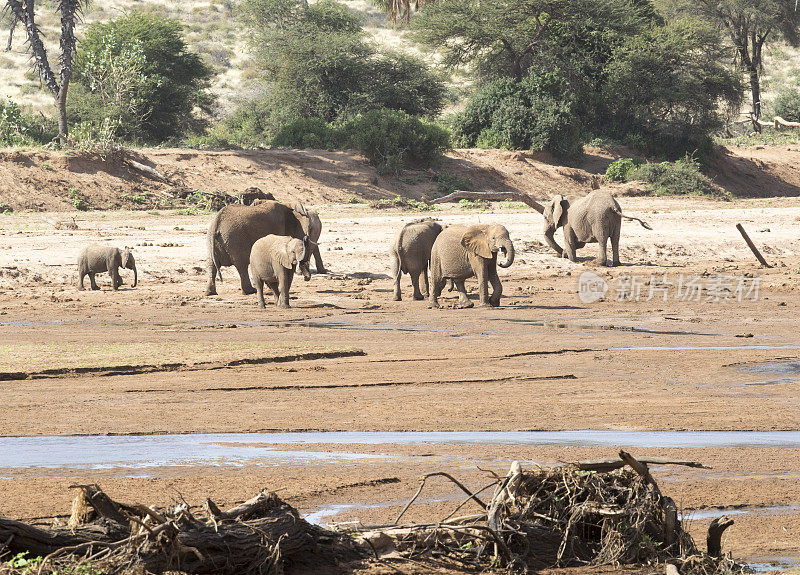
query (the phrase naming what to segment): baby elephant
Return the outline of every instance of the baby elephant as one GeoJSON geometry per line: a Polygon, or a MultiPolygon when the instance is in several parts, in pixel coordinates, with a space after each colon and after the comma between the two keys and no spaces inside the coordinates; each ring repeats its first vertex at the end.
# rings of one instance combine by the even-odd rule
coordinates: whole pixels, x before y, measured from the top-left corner
{"type": "Polygon", "coordinates": [[[95,280],[95,274],[109,272],[112,279],[112,288],[116,291],[123,282],[118,271],[121,266],[134,271],[134,282],[132,287],[136,287],[138,279],[135,261],[130,248],[126,247],[121,252],[118,248],[101,246],[94,243],[86,247],[81,253],[78,260],[79,283],[78,290],[84,290],[84,277],[89,275],[91,290],[100,290],[95,280]]]}
{"type": "Polygon", "coordinates": [[[431,254],[431,269],[432,283],[429,303],[429,307],[439,308],[438,298],[443,289],[447,279],[452,279],[459,292],[459,300],[458,307],[474,307],[466,293],[464,282],[467,278],[477,277],[479,285],[479,301],[482,306],[499,306],[502,290],[502,286],[497,273],[497,266],[507,268],[513,263],[515,255],[514,248],[507,229],[501,225],[475,225],[471,226],[450,226],[441,232],[434,243],[431,254]],[[492,284],[493,293],[489,297],[488,290],[488,283],[492,284]],[[498,252],[504,256],[503,261],[498,261],[498,252]]]}
{"type": "Polygon", "coordinates": [[[309,281],[311,276],[308,261],[312,253],[307,236],[302,240],[288,236],[268,235],[259,239],[253,244],[250,255],[250,270],[258,295],[260,308],[265,308],[264,291],[264,282],[268,285],[275,295],[276,306],[280,308],[289,308],[289,291],[295,271],[295,265],[298,264],[305,281],[309,281]]]}
{"type": "Polygon", "coordinates": [[[429,296],[428,266],[434,242],[443,229],[442,225],[431,218],[424,218],[407,224],[396,233],[390,252],[392,256],[394,277],[394,301],[401,301],[400,279],[403,273],[410,274],[413,287],[413,296],[415,300],[421,300],[429,296]],[[420,290],[420,277],[424,283],[424,290],[420,290]]]}

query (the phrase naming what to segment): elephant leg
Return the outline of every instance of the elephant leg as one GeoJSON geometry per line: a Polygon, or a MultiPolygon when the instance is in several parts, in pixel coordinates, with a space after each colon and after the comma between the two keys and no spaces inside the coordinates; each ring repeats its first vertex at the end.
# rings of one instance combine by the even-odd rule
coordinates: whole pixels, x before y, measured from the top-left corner
{"type": "Polygon", "coordinates": [[[451,279],[450,282],[457,288],[459,300],[457,304],[459,308],[471,308],[475,306],[471,300],[470,302],[465,286],[465,281],[463,280],[455,281],[451,279]]]}
{"type": "Polygon", "coordinates": [[[100,290],[100,287],[97,285],[95,277],[95,273],[91,272],[89,273],[90,285],[91,289],[95,291],[100,290]]]}
{"type": "Polygon", "coordinates": [[[492,294],[488,301],[492,307],[499,307],[502,294],[502,285],[497,272],[496,262],[490,262],[488,268],[488,278],[492,286],[492,294]]]}
{"type": "Polygon", "coordinates": [[[606,266],[608,262],[607,257],[607,246],[608,238],[604,236],[600,236],[598,239],[598,257],[597,261],[598,265],[602,266],[606,266]]]}
{"type": "Polygon", "coordinates": [[[422,276],[424,283],[424,287],[423,294],[424,298],[428,298],[430,290],[428,274],[427,267],[423,270],[422,275],[422,276]]]}
{"type": "Polygon", "coordinates": [[[206,289],[205,294],[206,296],[217,295],[216,284],[216,276],[220,269],[215,265],[213,261],[209,261],[209,278],[206,289]]]}
{"type": "Polygon", "coordinates": [[[420,277],[421,273],[417,271],[414,271],[410,273],[413,289],[413,300],[423,300],[424,298],[420,290],[420,277]]]}
{"type": "Polygon", "coordinates": [[[277,307],[280,297],[279,287],[277,281],[272,281],[274,282],[268,282],[267,284],[273,293],[274,297],[274,302],[277,307]]]}
{"type": "Polygon", "coordinates": [[[448,282],[448,292],[451,292],[455,290],[456,289],[455,282],[451,279],[449,279],[448,282]]]}
{"type": "Polygon", "coordinates": [[[259,308],[265,308],[264,291],[264,281],[260,278],[256,278],[256,287],[258,295],[258,302],[259,308]]]}
{"type": "Polygon", "coordinates": [[[244,265],[240,264],[235,264],[235,266],[240,275],[241,287],[243,294],[247,295],[251,295],[257,292],[256,291],[251,284],[248,272],[248,265],[245,263],[244,265]]]}
{"type": "Polygon", "coordinates": [[[620,266],[619,251],[619,231],[611,236],[612,258],[612,266],[620,266]]]}
{"type": "Polygon", "coordinates": [[[435,308],[439,308],[438,298],[443,290],[446,283],[446,279],[437,277],[437,273],[432,275],[432,284],[430,292],[429,303],[428,307],[435,308]]]}
{"type": "Polygon", "coordinates": [[[81,272],[79,275],[78,289],[79,291],[83,291],[85,290],[84,281],[86,273],[81,272]]]}
{"type": "Polygon", "coordinates": [[[488,283],[489,279],[488,264],[488,260],[476,255],[469,254],[469,261],[478,280],[479,288],[479,306],[489,306],[488,283]]]}
{"type": "Polygon", "coordinates": [[[282,273],[279,273],[278,281],[279,299],[278,297],[277,307],[282,308],[290,308],[289,297],[289,291],[291,280],[290,271],[282,270],[282,273]]]}
{"type": "Polygon", "coordinates": [[[394,301],[402,301],[401,288],[401,276],[402,278],[401,264],[398,257],[397,259],[396,255],[393,263],[394,285],[394,301]]]}
{"type": "Polygon", "coordinates": [[[318,245],[314,249],[313,254],[315,262],[317,272],[322,274],[327,273],[327,271],[324,266],[321,256],[320,251],[318,245]]]}

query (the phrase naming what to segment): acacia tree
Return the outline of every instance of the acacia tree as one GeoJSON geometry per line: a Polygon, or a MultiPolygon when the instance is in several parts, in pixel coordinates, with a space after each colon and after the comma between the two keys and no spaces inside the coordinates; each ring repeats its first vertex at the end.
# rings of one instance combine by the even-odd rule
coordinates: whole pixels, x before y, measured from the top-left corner
{"type": "Polygon", "coordinates": [[[765,43],[781,35],[793,45],[798,45],[798,29],[800,25],[800,15],[796,0],[700,0],[692,3],[691,11],[699,8],[702,14],[724,30],[735,48],[738,63],[748,75],[752,98],[751,116],[756,130],[760,131],[758,120],[761,114],[761,99],[760,76],[763,69],[762,51],[765,43]]]}
{"type": "Polygon", "coordinates": [[[78,21],[84,0],[58,0],[57,8],[61,16],[61,26],[59,72],[57,77],[52,68],[35,17],[34,0],[7,0],[6,5],[11,12],[15,23],[19,22],[23,24],[26,34],[28,45],[34,60],[34,67],[43,83],[54,98],[58,114],[59,136],[62,143],[66,142],[68,134],[67,113],[66,107],[68,90],[73,73],[73,67],[76,49],[75,27],[78,21]]]}

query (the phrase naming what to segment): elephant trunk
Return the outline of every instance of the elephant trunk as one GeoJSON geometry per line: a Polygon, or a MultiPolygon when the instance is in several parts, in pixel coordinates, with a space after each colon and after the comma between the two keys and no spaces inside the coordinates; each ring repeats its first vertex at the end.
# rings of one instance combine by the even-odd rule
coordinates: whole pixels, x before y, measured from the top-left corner
{"type": "Polygon", "coordinates": [[[501,251],[505,254],[505,261],[502,262],[498,261],[498,266],[502,268],[508,268],[513,264],[515,256],[515,252],[513,244],[509,239],[508,241],[503,243],[501,247],[501,251]]]}
{"type": "Polygon", "coordinates": [[[311,277],[311,274],[308,260],[299,262],[299,269],[302,274],[305,281],[310,281],[311,277]]]}
{"type": "Polygon", "coordinates": [[[555,229],[547,230],[544,232],[544,236],[547,243],[552,249],[558,253],[559,257],[563,257],[563,250],[559,244],[554,240],[555,229]]]}
{"type": "Polygon", "coordinates": [[[132,285],[132,287],[136,287],[138,282],[138,278],[137,269],[135,264],[134,262],[131,266],[134,274],[134,281],[132,285]]]}

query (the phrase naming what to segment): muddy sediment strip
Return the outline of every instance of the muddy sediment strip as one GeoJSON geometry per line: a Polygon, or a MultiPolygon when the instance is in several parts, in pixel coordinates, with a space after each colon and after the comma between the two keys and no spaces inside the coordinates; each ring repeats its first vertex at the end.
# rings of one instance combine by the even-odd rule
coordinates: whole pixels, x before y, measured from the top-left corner
{"type": "Polygon", "coordinates": [[[242,366],[299,361],[367,356],[363,350],[341,350],[325,352],[312,352],[255,358],[248,358],[233,360],[225,362],[170,363],[135,365],[105,366],[50,369],[26,372],[0,372],[0,381],[14,381],[36,379],[46,379],[85,376],[84,375],[103,377],[107,376],[136,375],[152,373],[180,371],[199,371],[216,370],[242,366]]]}

